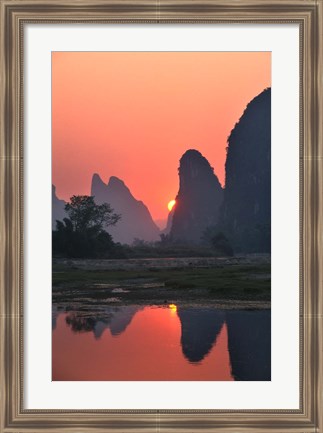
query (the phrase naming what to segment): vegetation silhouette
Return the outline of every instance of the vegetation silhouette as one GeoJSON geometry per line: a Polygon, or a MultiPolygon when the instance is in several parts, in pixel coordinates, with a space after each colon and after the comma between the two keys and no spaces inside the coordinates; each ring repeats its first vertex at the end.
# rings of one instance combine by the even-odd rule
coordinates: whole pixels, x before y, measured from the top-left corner
{"type": "Polygon", "coordinates": [[[215,256],[228,256],[230,257],[234,255],[232,247],[228,239],[222,231],[218,231],[216,227],[208,227],[203,234],[202,241],[204,241],[212,247],[215,256]]]}
{"type": "Polygon", "coordinates": [[[77,258],[98,258],[123,257],[121,245],[117,244],[113,241],[112,237],[104,228],[116,224],[120,220],[121,216],[115,213],[109,204],[105,203],[98,205],[94,202],[94,196],[79,195],[75,195],[70,198],[70,202],[65,205],[65,210],[69,218],[64,218],[63,221],[56,220],[56,230],[52,232],[53,244],[53,255],[77,258]]]}

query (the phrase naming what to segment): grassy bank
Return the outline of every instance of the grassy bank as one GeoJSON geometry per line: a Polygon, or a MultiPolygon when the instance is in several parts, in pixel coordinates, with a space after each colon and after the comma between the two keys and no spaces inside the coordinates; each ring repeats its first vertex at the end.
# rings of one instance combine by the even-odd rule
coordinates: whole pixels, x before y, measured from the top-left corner
{"type": "Polygon", "coordinates": [[[113,294],[123,301],[139,301],[145,299],[175,300],[186,299],[224,299],[239,300],[270,301],[271,284],[270,279],[270,264],[232,265],[204,268],[181,268],[126,270],[105,270],[97,271],[74,269],[54,269],[53,276],[53,296],[70,298],[77,295],[105,298],[113,294]]]}

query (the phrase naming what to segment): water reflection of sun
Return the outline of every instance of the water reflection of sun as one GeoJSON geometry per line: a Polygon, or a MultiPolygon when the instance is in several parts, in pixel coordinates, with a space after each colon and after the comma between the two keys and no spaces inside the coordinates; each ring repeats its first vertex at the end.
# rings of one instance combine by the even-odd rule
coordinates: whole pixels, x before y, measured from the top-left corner
{"type": "Polygon", "coordinates": [[[176,313],[177,311],[177,306],[175,304],[171,304],[170,303],[169,308],[171,311],[171,312],[176,313]]]}

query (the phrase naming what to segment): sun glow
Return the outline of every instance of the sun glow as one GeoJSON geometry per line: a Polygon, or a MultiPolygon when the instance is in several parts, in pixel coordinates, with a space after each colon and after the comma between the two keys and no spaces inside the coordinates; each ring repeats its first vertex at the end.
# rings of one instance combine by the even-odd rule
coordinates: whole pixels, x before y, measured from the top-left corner
{"type": "Polygon", "coordinates": [[[170,212],[176,203],[176,201],[175,200],[171,200],[168,204],[168,209],[170,212]]]}
{"type": "Polygon", "coordinates": [[[169,308],[173,313],[176,313],[177,311],[177,306],[175,304],[171,304],[170,303],[169,308]]]}

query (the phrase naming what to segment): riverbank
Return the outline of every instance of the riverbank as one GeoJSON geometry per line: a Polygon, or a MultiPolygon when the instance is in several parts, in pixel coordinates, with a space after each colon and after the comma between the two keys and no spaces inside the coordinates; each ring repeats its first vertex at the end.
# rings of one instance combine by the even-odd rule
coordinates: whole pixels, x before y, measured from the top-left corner
{"type": "Polygon", "coordinates": [[[81,298],[95,302],[99,300],[113,304],[168,304],[181,302],[187,304],[209,304],[216,305],[222,308],[270,308],[271,283],[270,278],[270,261],[268,256],[250,256],[227,258],[200,258],[105,260],[66,260],[62,259],[53,261],[53,302],[69,302],[76,301],[81,298]]]}
{"type": "Polygon", "coordinates": [[[269,254],[251,254],[247,255],[239,255],[232,257],[175,257],[119,259],[75,259],[53,258],[53,271],[76,270],[86,270],[90,271],[101,270],[131,270],[150,269],[181,268],[185,269],[190,268],[200,268],[221,267],[235,265],[257,265],[270,264],[271,259],[269,254]]]}

